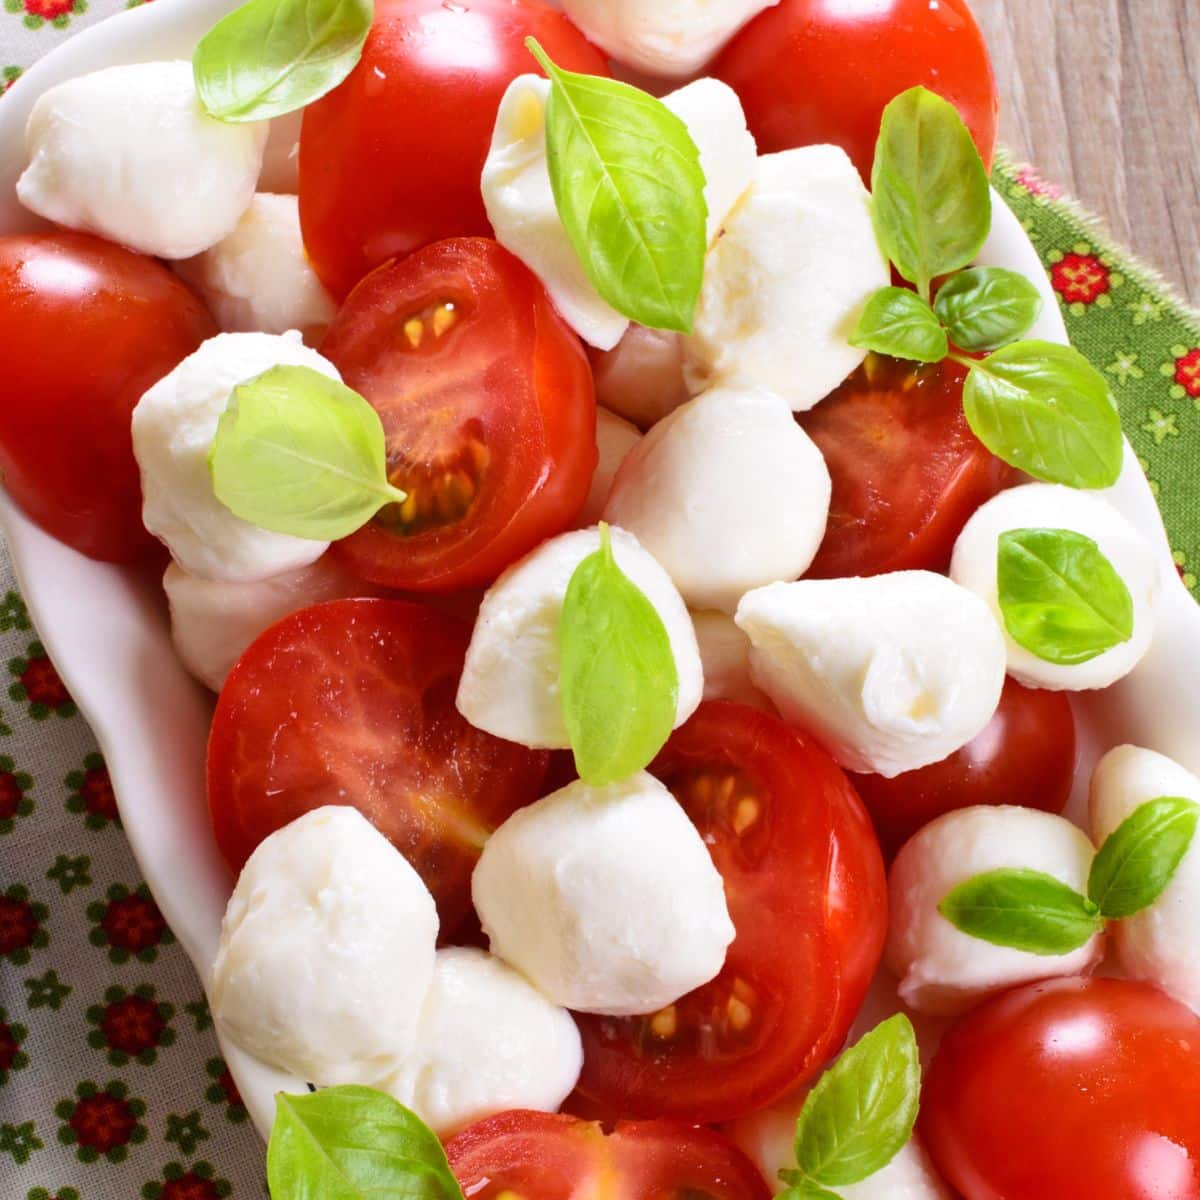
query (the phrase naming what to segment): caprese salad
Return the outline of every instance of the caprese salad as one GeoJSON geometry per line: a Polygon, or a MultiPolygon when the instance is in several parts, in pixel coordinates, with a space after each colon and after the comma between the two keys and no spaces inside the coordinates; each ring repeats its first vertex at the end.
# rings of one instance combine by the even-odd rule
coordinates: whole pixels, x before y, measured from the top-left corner
{"type": "Polygon", "coordinates": [[[85,555],[161,571],[179,658],[217,696],[206,763],[213,833],[235,879],[211,976],[210,1004],[224,1035],[261,1061],[310,1081],[311,1092],[279,1096],[267,1167],[274,1198],[383,1196],[455,1200],[812,1200],[1200,1200],[1200,779],[1148,749],[1119,747],[1094,772],[1087,829],[1062,817],[1077,769],[1070,692],[1108,687],[1134,670],[1152,643],[1158,578],[1152,549],[1104,496],[1124,465],[1120,420],[1105,380],[1073,349],[1028,338],[1042,304],[1030,280],[977,262],[990,229],[996,100],[986,48],[962,0],[275,0],[249,0],[206,34],[191,60],[118,65],[50,87],[33,105],[18,199],[52,228],[0,238],[0,460],[7,490],[40,525],[85,555]]]}

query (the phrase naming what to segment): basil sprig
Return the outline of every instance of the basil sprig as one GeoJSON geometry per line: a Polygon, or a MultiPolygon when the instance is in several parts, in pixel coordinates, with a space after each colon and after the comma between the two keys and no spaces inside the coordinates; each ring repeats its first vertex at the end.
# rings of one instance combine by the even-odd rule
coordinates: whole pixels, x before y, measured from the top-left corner
{"type": "Polygon", "coordinates": [[[921,1075],[916,1037],[909,1019],[901,1013],[880,1024],[840,1056],[810,1092],[797,1119],[795,1141],[797,1168],[780,1171],[780,1179],[789,1186],[784,1195],[789,1200],[814,1200],[834,1195],[826,1189],[856,1184],[885,1168],[910,1140],[918,1113],[921,1075]]]}
{"type": "Polygon", "coordinates": [[[998,599],[1005,628],[1013,640],[1042,660],[1058,665],[1083,664],[1130,640],[1134,631],[1134,604],[1127,585],[1093,539],[1067,529],[1016,529],[1001,534],[998,544],[997,573],[998,599]]]}
{"type": "Polygon", "coordinates": [[[999,267],[963,270],[978,254],[990,230],[992,201],[984,166],[968,130],[952,105],[922,87],[899,95],[885,110],[874,162],[872,208],[878,240],[897,270],[916,290],[911,300],[900,301],[894,288],[883,289],[869,302],[851,341],[854,346],[918,362],[936,362],[949,357],[968,371],[963,397],[966,417],[977,438],[997,457],[1041,480],[1096,490],[1115,484],[1123,464],[1123,442],[1118,411],[1107,382],[1075,349],[1040,341],[1021,341],[1041,313],[1040,293],[1030,281],[999,267]],[[981,360],[970,355],[992,352],[981,360]],[[934,297],[934,283],[943,280],[934,297]]]}
{"type": "Polygon", "coordinates": [[[412,1200],[463,1200],[462,1190],[451,1171],[438,1137],[413,1113],[387,1094],[365,1087],[348,1085],[300,1095],[277,1094],[276,1113],[267,1151],[268,1186],[273,1200],[412,1200]]]}
{"type": "Polygon", "coordinates": [[[1200,819],[1200,805],[1179,797],[1161,797],[1142,804],[1106,839],[1091,866],[1086,896],[1044,872],[1018,868],[1003,868],[978,875],[953,889],[939,904],[939,912],[960,930],[980,940],[1042,956],[1060,956],[1082,947],[1109,921],[1129,917],[1155,903],[1169,885],[1192,844],[1200,819]]]}
{"type": "Polygon", "coordinates": [[[336,380],[305,366],[277,366],[238,386],[221,418],[208,456],[215,497],[235,515],[260,528],[312,540],[331,542],[361,529],[385,504],[404,502],[406,495],[387,480],[385,435],[378,415],[366,400],[336,380]]]}
{"type": "Polygon", "coordinates": [[[569,739],[580,778],[596,787],[618,782],[646,766],[664,745],[675,723],[679,687],[678,674],[667,631],[655,607],[617,565],[607,525],[600,525],[600,549],[579,563],[569,583],[560,618],[560,697],[569,739]]]}
{"type": "Polygon", "coordinates": [[[250,0],[218,22],[198,44],[192,60],[197,93],[208,115],[232,123],[264,120],[301,109],[332,90],[346,78],[359,61],[373,21],[373,0],[250,0]]]}
{"type": "Polygon", "coordinates": [[[656,98],[623,82],[565,71],[556,66],[532,37],[526,44],[552,83],[545,116],[548,166],[557,211],[587,275],[601,297],[622,314],[645,326],[690,333],[703,280],[707,248],[705,178],[698,150],[684,122],[656,98]]]}

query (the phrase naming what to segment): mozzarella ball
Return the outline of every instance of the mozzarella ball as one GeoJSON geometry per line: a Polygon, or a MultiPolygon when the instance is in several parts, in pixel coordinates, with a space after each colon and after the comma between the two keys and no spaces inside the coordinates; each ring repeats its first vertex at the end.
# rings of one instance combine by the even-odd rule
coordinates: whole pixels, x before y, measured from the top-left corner
{"type": "Polygon", "coordinates": [[[355,808],[327,807],[309,812],[263,840],[243,868],[225,913],[209,998],[216,1022],[238,1046],[265,1062],[319,1085],[376,1084],[395,1072],[415,1047],[420,1017],[433,976],[438,922],[435,903],[420,877],[403,856],[355,808]]]}
{"type": "Polygon", "coordinates": [[[751,639],[751,677],[786,719],[817,736],[846,770],[892,777],[942,760],[979,735],[997,711],[1005,676],[1004,638],[989,610],[976,596],[940,575],[915,570],[868,578],[776,584],[747,594],[738,608],[736,622],[751,639]]]}
{"type": "Polygon", "coordinates": [[[981,507],[965,526],[954,548],[950,577],[985,600],[1003,626],[997,586],[999,537],[1005,532],[1026,528],[1067,529],[1093,539],[1126,584],[1135,605],[1133,638],[1082,664],[1060,665],[1044,661],[1005,634],[1009,672],[1021,683],[1034,688],[1079,691],[1105,688],[1131,672],[1150,648],[1154,630],[1153,607],[1158,588],[1158,571],[1150,544],[1113,506],[1095,494],[1062,486],[1037,483],[1006,490],[981,507]]]}
{"type": "Polygon", "coordinates": [[[562,0],[562,8],[587,37],[620,63],[657,76],[679,78],[693,74],[711,60],[738,31],[756,15],[780,2],[777,0],[571,0],[562,0]]]}
{"type": "Polygon", "coordinates": [[[201,295],[223,332],[255,331],[278,334],[298,328],[311,345],[317,342],[337,311],[333,300],[317,277],[306,254],[301,235],[298,200],[294,195],[257,194],[233,231],[210,249],[177,265],[176,271],[201,295]]]}
{"type": "Polygon", "coordinates": [[[338,380],[337,368],[303,344],[298,332],[280,336],[255,333],[223,334],[210,339],[141,397],[132,417],[133,448],[140,468],[144,501],[143,518],[147,529],[165,543],[179,567],[202,579],[237,583],[256,582],[310,565],[323,555],[329,544],[260,529],[237,517],[215,497],[207,459],[218,424],[236,387],[277,365],[305,366],[338,380]]]}
{"type": "Polygon", "coordinates": [[[695,398],[655,426],[625,460],[613,484],[604,513],[605,519],[631,532],[668,571],[688,605],[732,611],[747,591],[776,581],[797,579],[810,565],[824,537],[831,498],[831,478],[820,451],[795,420],[787,404],[776,395],[758,390],[716,389],[695,398]]]}
{"type": "MultiPolygon", "coordinates": [[[[1112,925],[1112,934],[1123,970],[1129,977],[1154,983],[1200,1014],[1200,837],[1196,837],[1184,857],[1170,883],[1153,905],[1112,925]]],[[[1200,779],[1170,759],[1148,750],[1126,745],[1110,751],[1097,766],[1091,780],[1090,813],[1093,838],[1098,846],[1143,804],[1162,797],[1178,797],[1200,803],[1200,779]]]]}
{"type": "Polygon", "coordinates": [[[446,1138],[469,1124],[506,1110],[556,1111],[575,1086],[583,1063],[580,1034],[568,1011],[550,1002],[516,971],[482,950],[454,947],[438,951],[431,985],[421,1017],[415,1050],[399,1071],[385,1083],[384,1089],[417,1114],[439,1137],[446,1138]]]}
{"type": "MultiPolygon", "coordinates": [[[[540,278],[562,316],[586,342],[604,351],[614,348],[630,326],[629,319],[603,300],[592,284],[557,212],[547,162],[545,112],[551,85],[548,79],[530,73],[513,80],[500,104],[490,149],[482,173],[482,194],[497,240],[525,263],[540,278]]],[[[704,192],[709,206],[708,228],[710,238],[716,236],[727,213],[750,185],[755,167],[755,142],[747,130],[740,102],[731,88],[713,79],[691,85],[663,101],[686,123],[698,147],[708,183],[704,192]]]]}
{"type": "MultiPolygon", "coordinates": [[[[559,628],[562,606],[571,577],[580,563],[600,549],[600,532],[595,528],[565,534],[546,542],[503,574],[484,596],[471,640],[457,696],[457,708],[471,724],[504,739],[534,748],[565,749],[570,745],[559,696],[559,628]]],[[[692,623],[681,597],[665,571],[627,531],[611,529],[611,542],[617,566],[648,599],[666,627],[679,679],[676,728],[698,708],[703,692],[702,668],[692,623]]]]}
{"type": "Polygon", "coordinates": [[[271,119],[258,184],[259,192],[296,195],[299,190],[299,147],[304,111],[300,109],[271,119]]]}
{"type": "Polygon", "coordinates": [[[850,337],[871,294],[890,283],[890,269],[875,237],[868,193],[847,154],[836,146],[812,146],[760,157],[754,186],[725,223],[725,234],[710,251],[694,329],[685,346],[685,375],[693,394],[718,385],[763,388],[783,396],[797,413],[811,409],[849,376],[864,360],[867,352],[849,345],[850,337]]]}
{"type": "Polygon", "coordinates": [[[219,692],[231,668],[258,635],[284,617],[309,606],[329,600],[374,594],[374,589],[343,570],[327,556],[308,566],[258,582],[232,583],[207,580],[190,575],[173,562],[164,573],[163,585],[170,606],[172,641],[185,667],[211,690],[219,692]]]}
{"type": "Polygon", "coordinates": [[[884,961],[900,979],[899,994],[904,1003],[920,1012],[938,1015],[957,1015],[993,993],[1035,980],[1084,973],[1101,960],[1105,935],[1099,931],[1082,948],[1059,956],[1044,956],[992,944],[961,931],[938,911],[938,906],[954,888],[983,873],[1004,868],[1023,868],[1044,873],[1084,894],[1094,854],[1092,843],[1078,828],[1062,817],[1027,808],[979,806],[949,813],[923,828],[900,850],[889,875],[890,923],[884,961]]]}
{"type": "Polygon", "coordinates": [[[620,783],[598,788],[579,781],[513,814],[487,842],[472,879],[473,901],[494,953],[518,969],[551,1001],[577,1011],[610,1015],[646,1014],[659,1010],[718,975],[735,932],[726,904],[723,884],[701,837],[671,793],[651,775],[641,772],[620,783]]]}
{"type": "Polygon", "coordinates": [[[750,668],[751,645],[747,636],[726,613],[711,610],[692,614],[702,663],[704,680],[704,700],[728,700],[769,712],[775,711],[766,697],[752,682],[750,668]]]}
{"type": "Polygon", "coordinates": [[[64,227],[93,233],[150,255],[179,260],[200,253],[231,233],[254,195],[268,132],[267,122],[229,124],[206,115],[196,94],[191,62],[173,61],[116,66],[72,79],[47,90],[35,103],[25,133],[30,163],[17,184],[18,199],[29,210],[64,227]]]}
{"type": "Polygon", "coordinates": [[[648,428],[690,399],[683,375],[683,338],[678,333],[651,329],[634,324],[613,350],[592,355],[592,362],[597,398],[600,404],[642,428],[648,428]]]}
{"type": "Polygon", "coordinates": [[[582,527],[593,525],[600,519],[611,490],[613,479],[626,456],[641,439],[641,432],[629,422],[598,406],[596,413],[596,437],[599,456],[589,492],[576,523],[582,527]]]}

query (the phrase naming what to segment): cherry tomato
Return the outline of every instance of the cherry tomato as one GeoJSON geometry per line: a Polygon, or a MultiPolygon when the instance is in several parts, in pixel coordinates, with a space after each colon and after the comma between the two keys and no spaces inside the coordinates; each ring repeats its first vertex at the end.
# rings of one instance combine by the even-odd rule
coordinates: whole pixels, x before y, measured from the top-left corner
{"type": "Polygon", "coordinates": [[[1148,984],[1108,978],[1069,978],[1031,985],[1002,995],[970,1013],[947,1035],[927,1075],[920,1118],[924,1139],[941,1172],[966,1200],[1200,1200],[1200,1017],[1148,984]]]}
{"type": "Polygon", "coordinates": [[[755,1111],[812,1077],[844,1039],[878,963],[887,924],[886,889],[880,851],[866,814],[843,773],[824,752],[777,718],[735,703],[708,702],[674,735],[650,769],[671,789],[701,833],[722,876],[736,936],[718,977],[657,1014],[640,1017],[579,1017],[586,1055],[578,1091],[606,1112],[637,1117],[666,1116],[689,1121],[721,1121],[755,1111]]]}
{"type": "Polygon", "coordinates": [[[203,305],[171,271],[153,259],[87,235],[57,232],[0,237],[0,361],[4,363],[5,399],[0,415],[0,464],[6,488],[29,516],[55,537],[92,558],[123,563],[142,559],[159,547],[142,525],[140,477],[132,449],[131,412],[143,393],[217,330],[203,305]]]}
{"type": "Polygon", "coordinates": [[[600,1125],[568,1116],[516,1110],[484,1120],[453,1138],[446,1146],[448,1160],[465,1193],[474,1200],[496,1200],[503,1196],[518,1196],[525,1200],[574,1200],[603,1196],[608,1200],[672,1200],[693,1197],[708,1200],[768,1200],[770,1192],[757,1168],[724,1136],[712,1130],[664,1121],[619,1124],[607,1138],[600,1125]]]}
{"type": "Polygon", "coordinates": [[[344,83],[305,111],[300,148],[300,210],[305,245],[323,282],[341,298],[372,268],[443,238],[491,233],[479,187],[501,97],[514,77],[540,70],[523,43],[533,35],[559,66],[584,73],[607,75],[606,60],[561,13],[536,0],[378,0],[372,29],[359,64],[344,83]]]}
{"type": "Polygon", "coordinates": [[[986,43],[964,0],[784,0],[755,18],[728,46],[709,72],[737,90],[762,154],[808,145],[833,143],[844,148],[869,184],[883,110],[898,94],[921,84],[953,103],[966,123],[986,164],[990,167],[997,135],[998,103],[995,81],[986,43]]]}
{"type": "Polygon", "coordinates": [[[981,444],[967,425],[961,402],[965,370],[952,362],[923,367],[873,355],[837,391],[799,420],[824,454],[834,485],[827,533],[808,575],[817,578],[874,575],[909,569],[945,570],[960,529],[979,506],[1016,480],[1016,473],[981,444]]]}
{"type": "Polygon", "coordinates": [[[376,584],[404,590],[453,590],[491,582],[507,565],[570,524],[585,499],[597,462],[594,391],[586,354],[531,272],[497,243],[483,239],[456,239],[436,244],[374,272],[353,291],[328,332],[321,349],[380,414],[387,437],[389,476],[410,498],[386,509],[371,523],[335,549],[349,569],[376,584]]]}
{"type": "Polygon", "coordinates": [[[210,812],[218,847],[235,872],[264,838],[306,812],[325,805],[354,805],[393,842],[421,875],[438,903],[443,935],[449,935],[470,909],[469,877],[487,836],[514,810],[536,798],[548,757],[474,730],[456,711],[455,698],[470,627],[418,604],[384,599],[351,599],[320,604],[287,617],[261,635],[234,666],[218,699],[208,746],[207,775],[210,812]]]}
{"type": "Polygon", "coordinates": [[[1076,731],[1071,705],[1066,694],[1026,688],[1009,678],[1006,682],[997,712],[985,730],[962,749],[941,762],[889,779],[876,775],[855,775],[852,779],[871,816],[886,856],[890,859],[908,839],[927,823],[949,812],[977,805],[1017,805],[1060,814],[1069,800],[1076,764],[1076,731]]]}

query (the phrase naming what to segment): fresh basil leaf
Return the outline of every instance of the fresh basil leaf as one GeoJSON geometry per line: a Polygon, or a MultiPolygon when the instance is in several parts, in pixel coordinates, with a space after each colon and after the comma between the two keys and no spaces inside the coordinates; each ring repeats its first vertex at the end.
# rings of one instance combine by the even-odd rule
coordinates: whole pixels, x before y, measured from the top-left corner
{"type": "Polygon", "coordinates": [[[264,120],[301,109],[332,90],[345,79],[358,63],[373,20],[373,0],[251,0],[219,21],[199,43],[192,58],[196,88],[205,110],[213,117],[232,123],[264,120]]]}
{"type": "Polygon", "coordinates": [[[939,289],[934,307],[953,344],[966,351],[992,351],[1024,337],[1041,313],[1043,305],[1041,295],[1036,286],[1021,274],[1002,268],[987,267],[967,270],[953,276],[939,289]]]}
{"type": "Polygon", "coordinates": [[[1042,956],[1060,956],[1080,948],[1104,925],[1095,904],[1048,874],[1026,869],[998,869],[975,876],[952,890],[938,906],[938,911],[962,932],[989,943],[1042,956]]]}
{"type": "Polygon", "coordinates": [[[986,171],[970,134],[954,106],[922,86],[900,94],[885,108],[875,154],[872,182],[874,222],[880,245],[904,278],[917,286],[922,297],[928,299],[932,280],[967,266],[979,253],[991,228],[991,193],[986,171]]]}
{"type": "Polygon", "coordinates": [[[667,741],[675,722],[678,693],[678,673],[666,628],[653,605],[616,564],[607,525],[600,526],[601,548],[578,565],[568,585],[560,620],[560,693],[566,725],[579,776],[596,787],[618,782],[646,766],[667,741]]]}
{"type": "Polygon", "coordinates": [[[798,1186],[809,1181],[825,1187],[847,1186],[862,1181],[885,1167],[909,1140],[918,1114],[921,1081],[917,1043],[910,1020],[900,1013],[877,1026],[838,1058],[809,1094],[797,1119],[795,1147],[799,1173],[798,1186]]]}
{"type": "Polygon", "coordinates": [[[1016,642],[1042,660],[1059,665],[1077,665],[1093,659],[1132,638],[1134,627],[1133,599],[1126,584],[1094,540],[1074,531],[1061,529],[1020,529],[1003,532],[998,541],[997,579],[999,604],[1006,630],[1016,642]]]}
{"type": "Polygon", "coordinates": [[[876,292],[870,299],[850,340],[852,346],[897,358],[926,363],[939,363],[948,355],[949,347],[946,333],[930,305],[910,290],[888,286],[876,292]]]}
{"type": "Polygon", "coordinates": [[[1022,341],[1002,349],[981,362],[959,360],[970,369],[964,390],[964,408],[970,427],[989,450],[1003,460],[1037,478],[1078,488],[1099,489],[1115,484],[1123,464],[1124,447],[1118,410],[1105,379],[1079,352],[1070,347],[1039,341],[1022,341]]]}
{"type": "Polygon", "coordinates": [[[414,1113],[386,1094],[361,1086],[341,1086],[301,1095],[277,1094],[276,1113],[267,1151],[268,1188],[274,1200],[444,1200],[463,1200],[463,1193],[450,1168],[439,1140],[414,1113]]]}
{"type": "Polygon", "coordinates": [[[407,496],[387,481],[385,436],[378,414],[360,395],[333,379],[308,367],[277,366],[238,386],[221,418],[208,456],[215,497],[238,517],[261,528],[317,541],[337,540],[358,530],[387,503],[402,502],[407,496]]]}
{"type": "Polygon", "coordinates": [[[793,1175],[797,1177],[797,1182],[793,1183],[780,1194],[777,1200],[842,1200],[837,1194],[815,1183],[800,1176],[798,1172],[781,1172],[780,1175],[784,1182],[790,1182],[787,1176],[793,1175]]]}
{"type": "Polygon", "coordinates": [[[526,43],[552,82],[546,113],[548,167],[558,213],[592,285],[613,308],[645,326],[690,333],[701,288],[707,247],[705,181],[698,150],[684,122],[659,100],[627,84],[613,80],[568,72],[557,68],[534,39],[526,43]]]}
{"type": "Polygon", "coordinates": [[[1200,805],[1185,798],[1161,797],[1140,805],[1105,841],[1093,863],[1088,882],[1088,895],[1107,919],[1119,919],[1133,915],[1154,903],[1170,883],[1193,842],[1200,819],[1200,805]]]}

